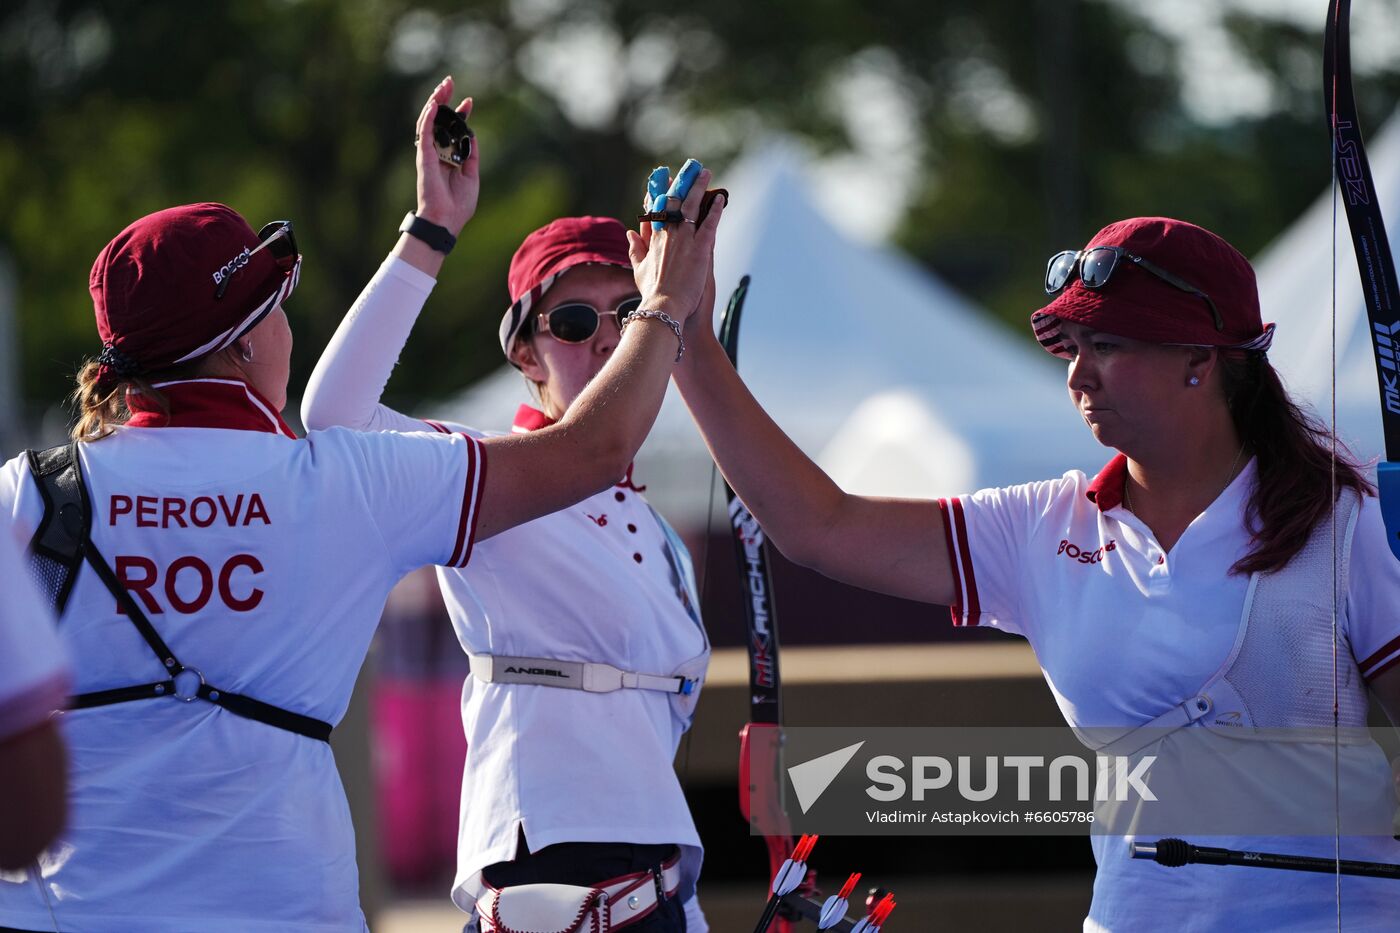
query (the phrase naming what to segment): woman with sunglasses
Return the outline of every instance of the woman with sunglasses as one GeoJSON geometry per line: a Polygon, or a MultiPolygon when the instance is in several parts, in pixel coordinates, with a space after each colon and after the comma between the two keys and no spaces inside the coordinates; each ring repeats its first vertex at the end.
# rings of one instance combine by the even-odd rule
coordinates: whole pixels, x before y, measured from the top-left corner
{"type": "MultiPolygon", "coordinates": [[[[400,435],[333,430],[296,438],[279,416],[287,392],[292,338],[284,304],[296,284],[301,259],[287,222],[255,235],[241,216],[223,205],[196,203],[136,220],[99,254],[89,281],[104,351],[80,372],[74,445],[16,458],[0,468],[0,509],[33,539],[35,568],[61,612],[59,631],[72,658],[74,694],[61,721],[74,763],[70,828],[28,872],[0,875],[0,928],[30,931],[338,931],[366,929],[358,903],[353,832],[327,736],[343,713],[388,592],[403,575],[424,564],[468,565],[477,543],[611,486],[651,427],[677,355],[679,326],[703,290],[717,222],[675,224],[633,247],[645,315],[628,326],[604,370],[557,425],[524,436],[400,435]]],[[[417,211],[358,305],[369,315],[384,301],[422,304],[454,238],[474,210],[478,187],[476,155],[460,167],[439,161],[427,130],[453,90],[449,78],[437,86],[419,118],[417,211]]],[[[682,205],[685,219],[697,219],[699,194],[682,205]]]]}
{"type": "MultiPolygon", "coordinates": [[[[786,556],[838,580],[951,608],[954,625],[990,625],[1028,638],[1068,724],[1104,754],[1159,753],[1157,770],[1169,767],[1170,749],[1202,737],[1230,743],[1219,762],[1231,767],[1250,743],[1217,736],[1250,725],[1298,736],[1317,726],[1325,740],[1308,748],[1326,759],[1321,811],[1331,815],[1334,683],[1342,731],[1365,725],[1367,684],[1394,719],[1400,716],[1400,567],[1387,546],[1377,502],[1360,466],[1332,453],[1333,437],[1291,400],[1265,355],[1274,331],[1261,320],[1253,270],[1230,244],[1198,226],[1163,218],[1136,218],[1104,227],[1083,251],[1061,252],[1050,261],[1045,291],[1057,297],[1031,318],[1044,349],[1066,361],[1069,399],[1111,458],[1095,478],[1074,470],[1059,478],[935,501],[871,498],[845,493],[787,438],[747,391],[712,334],[710,297],[686,327],[688,353],[675,379],[725,476],[786,556]],[[1337,670],[1333,669],[1333,572],[1338,573],[1337,670]],[[1333,561],[1334,514],[1339,558],[1333,561]]],[[[1094,835],[1098,874],[1085,930],[1317,930],[1335,922],[1334,878],[1322,875],[1195,866],[1173,869],[1130,858],[1122,836],[1094,835]]],[[[1343,749],[1340,760],[1370,782],[1344,781],[1343,805],[1366,805],[1372,836],[1341,837],[1341,858],[1398,862],[1400,847],[1388,837],[1394,805],[1383,754],[1371,743],[1343,749]]],[[[1399,894],[1394,881],[1347,877],[1341,889],[1348,930],[1393,928],[1399,894]]],[[[1289,784],[1280,772],[1231,772],[1192,801],[1204,808],[1229,786],[1255,810],[1289,784]]],[[[1311,836],[1205,839],[1206,845],[1333,857],[1330,819],[1311,836]]]]}
{"type": "MultiPolygon", "coordinates": [[[[673,767],[675,751],[691,716],[708,660],[708,642],[699,618],[690,559],[678,536],[646,502],[630,468],[617,471],[612,488],[478,545],[471,566],[437,568],[444,600],[472,668],[461,698],[467,744],[454,901],[466,911],[497,889],[542,882],[587,885],[649,869],[670,896],[658,910],[628,927],[642,933],[706,929],[693,895],[702,852],[698,835],[673,767]],[[651,676],[609,692],[568,689],[576,683],[548,675],[510,674],[508,669],[553,671],[581,664],[651,676]]],[[[619,349],[620,318],[646,303],[636,288],[625,227],[612,218],[567,216],[527,235],[512,259],[507,280],[512,300],[498,332],[503,352],[538,395],[539,406],[521,405],[510,430],[528,437],[565,417],[619,349]]],[[[448,422],[411,418],[378,402],[419,309],[386,301],[349,313],[316,368],[302,406],[308,428],[340,424],[363,430],[487,433],[448,422]]]]}

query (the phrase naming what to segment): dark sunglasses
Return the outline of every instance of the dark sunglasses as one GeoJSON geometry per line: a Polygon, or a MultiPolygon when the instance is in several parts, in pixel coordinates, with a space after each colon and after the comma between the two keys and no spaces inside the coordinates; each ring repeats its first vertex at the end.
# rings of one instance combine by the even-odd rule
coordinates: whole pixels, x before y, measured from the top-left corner
{"type": "Polygon", "coordinates": [[[626,298],[610,311],[600,311],[587,303],[571,302],[560,305],[532,319],[534,332],[548,334],[564,343],[583,343],[593,338],[598,330],[601,318],[607,315],[614,316],[619,326],[624,318],[642,304],[641,295],[626,298]]]}
{"type": "MultiPolygon", "coordinates": [[[[281,270],[286,274],[290,274],[295,268],[300,259],[291,221],[282,220],[270,222],[260,229],[258,233],[259,245],[248,253],[248,259],[266,249],[281,270]]],[[[247,265],[246,261],[222,277],[216,288],[215,298],[220,299],[225,295],[231,277],[247,265]]]]}
{"type": "Polygon", "coordinates": [[[1077,269],[1081,284],[1088,288],[1098,289],[1106,284],[1121,260],[1125,259],[1178,289],[1202,298],[1209,306],[1213,316],[1215,328],[1219,331],[1224,331],[1223,317],[1210,297],[1202,291],[1174,274],[1118,246],[1100,246],[1081,251],[1063,251],[1052,256],[1047,265],[1044,288],[1047,295],[1057,294],[1069,284],[1077,269]]]}

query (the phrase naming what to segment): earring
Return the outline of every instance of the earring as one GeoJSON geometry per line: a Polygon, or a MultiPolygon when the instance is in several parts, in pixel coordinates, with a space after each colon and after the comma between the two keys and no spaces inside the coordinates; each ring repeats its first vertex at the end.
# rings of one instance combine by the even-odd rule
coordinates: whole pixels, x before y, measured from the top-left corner
{"type": "Polygon", "coordinates": [[[1188,384],[1192,386],[1197,386],[1199,383],[1199,378],[1195,376],[1191,376],[1188,381],[1188,384]]]}
{"type": "Polygon", "coordinates": [[[253,362],[253,356],[250,344],[245,346],[241,353],[242,357],[245,362],[253,362]]]}

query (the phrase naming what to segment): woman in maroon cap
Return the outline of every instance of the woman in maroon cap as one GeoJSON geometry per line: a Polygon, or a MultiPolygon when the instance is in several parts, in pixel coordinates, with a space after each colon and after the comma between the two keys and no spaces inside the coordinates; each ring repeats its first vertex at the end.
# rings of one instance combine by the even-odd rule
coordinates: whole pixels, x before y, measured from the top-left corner
{"type": "MultiPolygon", "coordinates": [[[[1261,321],[1253,271],[1228,243],[1200,227],[1167,218],[1137,218],[1106,226],[1081,250],[1060,252],[1049,261],[1045,290],[1057,298],[1031,318],[1045,349],[1066,360],[1069,398],[1112,459],[1095,478],[1073,470],[1059,478],[935,501],[880,499],[844,493],[786,437],[749,394],[712,335],[710,295],[685,328],[689,351],[675,378],[726,477],[787,557],[847,583],[951,608],[954,625],[990,625],[1028,638],[1068,724],[1104,756],[1157,754],[1156,772],[1170,773],[1183,742],[1206,739],[1233,745],[1211,750],[1227,774],[1192,797],[1190,817],[1184,831],[1217,833],[1208,845],[1332,857],[1333,726],[1364,727],[1369,685],[1394,719],[1400,719],[1400,566],[1390,555],[1373,491],[1358,464],[1334,455],[1331,433],[1291,400],[1265,355],[1274,329],[1261,321]],[[1265,770],[1237,770],[1245,743],[1218,736],[1255,727],[1285,733],[1284,758],[1314,753],[1308,778],[1265,770]],[[1326,792],[1314,814],[1276,812],[1270,808],[1301,787],[1326,792]]],[[[1335,920],[1334,879],[1321,875],[1199,867],[1172,869],[1129,857],[1121,835],[1093,836],[1099,872],[1085,929],[1316,930],[1335,920]]],[[[1342,833],[1341,858],[1398,862],[1400,847],[1389,838],[1394,802],[1383,754],[1365,739],[1339,752],[1346,817],[1360,819],[1372,837],[1342,833]]],[[[1392,928],[1399,893],[1392,880],[1345,878],[1342,892],[1349,930],[1392,928]]],[[[1119,808],[1104,832],[1125,834],[1135,810],[1119,808]]]]}
{"type": "MultiPolygon", "coordinates": [[[[468,565],[476,544],[605,489],[623,472],[654,420],[677,354],[681,324],[702,292],[719,215],[699,224],[699,192],[680,207],[685,221],[631,245],[642,311],[616,342],[610,362],[558,423],[525,436],[399,435],[333,430],[296,438],[279,416],[286,397],[291,337],[285,306],[301,266],[290,223],[278,222],[256,234],[236,212],[215,203],[172,208],[134,222],[100,253],[90,280],[104,351],[80,374],[74,445],[16,458],[0,468],[0,509],[33,539],[34,567],[61,614],[60,633],[72,659],[74,694],[61,721],[72,755],[71,826],[27,873],[0,875],[0,929],[74,931],[346,931],[366,928],[358,904],[353,833],[327,737],[342,715],[387,594],[404,574],[425,564],[468,565]]],[[[476,204],[476,156],[460,167],[439,161],[427,130],[453,89],[448,78],[435,89],[418,120],[418,203],[391,255],[407,274],[429,283],[476,204]]],[[[371,314],[377,301],[372,283],[360,306],[371,314]]]]}
{"type": "MultiPolygon", "coordinates": [[[[640,933],[707,929],[694,894],[703,850],[672,761],[690,721],[709,657],[688,552],[675,532],[647,503],[628,466],[607,490],[478,545],[471,566],[437,568],[444,601],[472,667],[460,700],[467,746],[453,899],[464,911],[479,910],[486,930],[502,889],[524,900],[538,883],[585,885],[652,872],[663,902],[644,896],[632,913],[613,916],[640,933]]],[[[512,260],[507,281],[512,299],[498,332],[504,354],[534,389],[539,406],[521,405],[511,432],[529,437],[566,417],[618,350],[622,317],[647,305],[634,280],[626,228],[611,218],[567,216],[527,235],[512,260]]],[[[372,287],[405,297],[351,310],[319,362],[302,403],[307,427],[342,425],[373,431],[490,433],[448,422],[408,417],[378,402],[423,302],[407,300],[421,278],[390,259],[372,287]]]]}

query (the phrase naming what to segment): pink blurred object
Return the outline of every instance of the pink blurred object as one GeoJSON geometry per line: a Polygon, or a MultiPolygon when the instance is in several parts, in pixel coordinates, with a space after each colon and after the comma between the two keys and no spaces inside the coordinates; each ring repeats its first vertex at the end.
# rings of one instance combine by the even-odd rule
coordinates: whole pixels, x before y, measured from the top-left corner
{"type": "Polygon", "coordinates": [[[440,884],[454,873],[461,779],[466,748],[460,717],[461,688],[469,667],[448,618],[431,568],[412,572],[390,594],[373,649],[376,677],[369,694],[373,772],[381,856],[390,880],[402,885],[440,884]]]}
{"type": "Polygon", "coordinates": [[[459,716],[460,680],[421,681],[380,679],[374,688],[370,704],[374,742],[373,764],[381,853],[389,878],[400,884],[432,883],[451,873],[455,861],[460,785],[466,747],[459,716]]]}

